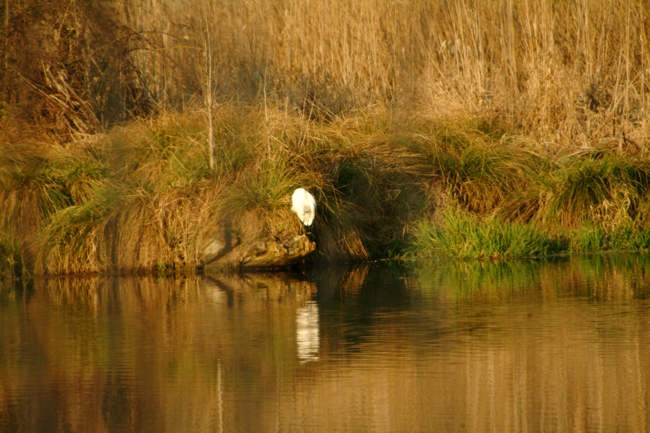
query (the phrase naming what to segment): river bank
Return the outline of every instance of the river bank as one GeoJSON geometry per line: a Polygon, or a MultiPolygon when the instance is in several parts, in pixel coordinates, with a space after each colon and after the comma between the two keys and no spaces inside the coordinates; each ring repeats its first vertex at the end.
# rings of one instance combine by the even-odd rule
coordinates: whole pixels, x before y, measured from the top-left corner
{"type": "Polygon", "coordinates": [[[650,248],[650,229],[648,225],[650,166],[643,150],[624,142],[554,154],[479,119],[444,121],[415,115],[394,117],[386,110],[367,111],[326,122],[312,122],[297,110],[232,104],[217,111],[213,123],[216,140],[215,168],[211,170],[206,146],[206,112],[166,113],[117,127],[104,134],[88,135],[61,145],[40,134],[27,135],[5,123],[0,157],[2,274],[6,276],[108,272],[193,272],[207,265],[235,268],[248,267],[246,255],[259,255],[260,242],[301,238],[315,245],[315,251],[289,263],[260,262],[260,267],[275,267],[307,262],[353,262],[380,258],[440,256],[475,259],[499,259],[543,256],[550,254],[650,248]],[[300,185],[315,194],[318,207],[315,223],[308,233],[290,209],[289,196],[300,185]],[[228,255],[213,252],[215,242],[238,252],[228,255]]]}

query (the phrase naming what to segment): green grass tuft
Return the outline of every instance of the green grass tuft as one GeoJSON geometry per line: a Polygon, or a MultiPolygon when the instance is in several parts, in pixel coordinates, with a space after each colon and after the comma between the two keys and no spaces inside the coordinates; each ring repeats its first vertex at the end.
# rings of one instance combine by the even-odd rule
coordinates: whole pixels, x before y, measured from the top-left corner
{"type": "Polygon", "coordinates": [[[455,208],[451,208],[441,213],[438,223],[426,219],[422,220],[416,227],[414,235],[415,240],[411,251],[420,256],[433,256],[440,255],[453,258],[464,259],[503,259],[533,257],[540,257],[546,255],[553,250],[553,245],[546,233],[533,226],[514,222],[504,222],[495,217],[488,218],[481,220],[473,214],[455,208]]]}
{"type": "Polygon", "coordinates": [[[586,222],[593,222],[605,218],[620,224],[625,219],[634,218],[636,210],[646,198],[650,185],[650,165],[644,161],[615,155],[610,152],[603,155],[599,153],[579,157],[569,163],[566,169],[556,170],[557,183],[555,187],[550,209],[552,216],[559,216],[561,222],[575,227],[586,222]]]}

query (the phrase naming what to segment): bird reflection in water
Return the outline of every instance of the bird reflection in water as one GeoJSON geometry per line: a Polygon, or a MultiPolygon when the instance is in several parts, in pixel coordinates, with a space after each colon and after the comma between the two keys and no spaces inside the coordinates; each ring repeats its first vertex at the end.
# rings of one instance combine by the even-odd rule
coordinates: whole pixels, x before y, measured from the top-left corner
{"type": "Polygon", "coordinates": [[[319,312],[317,303],[314,301],[307,301],[303,307],[296,308],[296,318],[297,330],[296,332],[298,357],[301,363],[319,360],[319,312]]]}

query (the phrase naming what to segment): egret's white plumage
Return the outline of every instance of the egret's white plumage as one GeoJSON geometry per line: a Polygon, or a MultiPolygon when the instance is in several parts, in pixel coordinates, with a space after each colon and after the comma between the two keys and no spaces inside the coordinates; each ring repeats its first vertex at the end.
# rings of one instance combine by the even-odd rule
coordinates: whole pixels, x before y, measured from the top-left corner
{"type": "Polygon", "coordinates": [[[314,220],[316,209],[316,201],[312,194],[302,188],[297,188],[292,195],[292,211],[296,213],[301,221],[306,226],[310,226],[314,220]]]}

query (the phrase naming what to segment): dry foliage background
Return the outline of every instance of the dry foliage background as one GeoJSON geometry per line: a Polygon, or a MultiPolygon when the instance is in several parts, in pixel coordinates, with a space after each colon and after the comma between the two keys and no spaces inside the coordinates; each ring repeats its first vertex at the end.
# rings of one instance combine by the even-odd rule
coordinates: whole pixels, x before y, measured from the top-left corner
{"type": "Polygon", "coordinates": [[[650,4],[642,0],[589,0],[556,2],[548,0],[410,0],[402,2],[335,0],[313,2],[289,0],[229,1],[201,0],[50,2],[4,0],[2,87],[0,97],[5,111],[11,110],[27,120],[41,122],[59,133],[90,133],[105,125],[156,109],[202,104],[209,88],[218,102],[274,100],[301,109],[312,118],[332,118],[372,104],[436,115],[480,115],[511,129],[530,134],[547,147],[588,144],[623,134],[639,146],[645,146],[648,108],[648,29],[650,4]]]}

